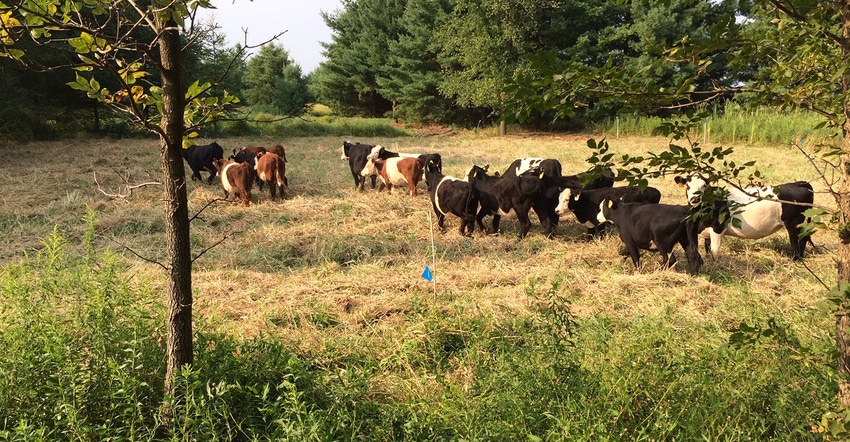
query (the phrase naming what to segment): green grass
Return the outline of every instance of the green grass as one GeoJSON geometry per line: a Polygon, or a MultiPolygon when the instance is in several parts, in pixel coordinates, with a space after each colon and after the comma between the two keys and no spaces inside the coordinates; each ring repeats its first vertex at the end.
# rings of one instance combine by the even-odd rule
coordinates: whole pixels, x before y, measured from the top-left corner
{"type": "MultiPolygon", "coordinates": [[[[781,147],[786,147],[798,145],[815,146],[830,142],[832,133],[829,128],[817,128],[825,120],[815,113],[797,109],[781,111],[764,107],[748,108],[735,103],[729,103],[723,111],[719,111],[715,108],[711,109],[709,117],[705,118],[702,125],[690,135],[692,140],[704,143],[721,143],[735,145],[747,145],[768,144],[781,147]]],[[[647,117],[635,115],[622,115],[594,126],[596,131],[602,132],[611,139],[618,136],[650,136],[663,119],[656,117],[647,117]]]]}
{"type": "MultiPolygon", "coordinates": [[[[6,195],[0,206],[0,221],[9,231],[0,254],[0,424],[0,439],[19,440],[544,440],[813,440],[823,412],[837,408],[832,354],[834,319],[816,308],[825,291],[813,275],[787,257],[788,242],[782,233],[758,241],[724,240],[720,256],[707,259],[700,274],[692,278],[681,268],[660,270],[658,255],[646,253],[642,272],[616,255],[621,241],[615,236],[584,242],[584,228],[566,216],[552,241],[543,236],[535,217],[529,237],[517,242],[518,223],[504,219],[500,236],[459,237],[456,218],[447,219],[447,234],[435,233],[436,264],[432,260],[428,197],[354,190],[348,167],[339,157],[343,136],[292,138],[265,136],[218,139],[226,151],[248,145],[284,144],[291,189],[282,203],[256,191],[251,207],[213,203],[192,224],[192,246],[197,252],[230,235],[194,264],[195,366],[181,375],[187,396],[177,403],[175,429],[163,432],[157,427],[164,379],[164,272],[126,250],[163,261],[161,189],[146,186],[127,199],[106,199],[91,180],[95,171],[104,190],[119,187],[124,167],[135,182],[157,177],[159,150],[156,140],[81,140],[6,146],[8,173],[0,177],[6,195]],[[32,192],[31,176],[55,176],[54,184],[32,192]],[[425,264],[431,265],[438,288],[419,277],[425,264]],[[747,326],[774,334],[746,334],[747,326]],[[740,336],[755,339],[742,346],[740,336]]],[[[558,157],[569,174],[586,169],[586,139],[597,134],[547,136],[370,137],[361,141],[386,145],[394,150],[441,152],[446,173],[458,176],[474,161],[502,171],[517,156],[558,157]]],[[[757,159],[769,180],[808,179],[821,191],[811,166],[792,149],[756,144],[736,152],[734,159],[757,159]]],[[[820,231],[805,264],[828,284],[834,284],[837,237],[820,231]]],[[[612,152],[635,154],[663,148],[669,140],[653,137],[609,138],[612,152]]],[[[219,186],[188,182],[191,214],[222,194],[219,186]]],[[[650,182],[661,190],[663,202],[684,203],[684,194],[669,178],[650,182]]],[[[817,193],[816,202],[830,206],[828,195],[817,193]]]]}

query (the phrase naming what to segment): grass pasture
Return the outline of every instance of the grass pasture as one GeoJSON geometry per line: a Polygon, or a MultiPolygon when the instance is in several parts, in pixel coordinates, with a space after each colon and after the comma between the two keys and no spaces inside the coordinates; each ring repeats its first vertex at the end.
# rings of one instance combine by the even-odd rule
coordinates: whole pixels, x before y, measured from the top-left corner
{"type": "MultiPolygon", "coordinates": [[[[791,262],[785,232],[755,242],[725,238],[719,258],[708,258],[699,276],[688,276],[682,250],[675,270],[659,270],[660,256],[644,252],[642,272],[617,255],[620,243],[616,235],[588,242],[580,238],[585,228],[565,216],[551,241],[544,238],[534,216],[530,236],[517,242],[518,223],[503,218],[501,236],[459,237],[457,218],[447,217],[447,233],[434,232],[436,263],[431,261],[430,203],[421,183],[419,196],[355,191],[346,161],[340,160],[341,137],[284,138],[231,138],[218,140],[226,152],[243,146],[282,143],[287,149],[290,190],[282,203],[255,189],[249,209],[223,201],[207,206],[192,224],[193,250],[202,251],[228,236],[194,263],[198,382],[270,385],[284,400],[279,403],[258,394],[239,400],[206,390],[205,409],[220,412],[219,426],[192,428],[205,439],[376,440],[812,440],[823,412],[832,408],[836,389],[831,367],[833,320],[815,306],[826,294],[819,280],[834,285],[834,234],[818,232],[805,266],[791,262]],[[773,331],[740,348],[728,343],[741,324],[773,331]],[[437,289],[419,276],[427,263],[432,266],[437,289]],[[259,404],[277,411],[261,419],[256,416],[259,404]]],[[[7,146],[0,219],[5,232],[0,249],[7,282],[18,272],[7,269],[44,251],[55,226],[74,254],[85,255],[87,227],[93,230],[95,251],[114,250],[119,279],[143,294],[137,302],[159,319],[165,275],[158,267],[135,257],[127,248],[148,259],[164,261],[159,186],[140,187],[129,198],[109,199],[94,185],[94,176],[107,194],[121,191],[122,175],[137,183],[159,179],[157,142],[74,139],[61,142],[7,146]],[[94,211],[94,220],[86,227],[87,206],[94,211]]],[[[513,158],[525,156],[558,157],[566,174],[585,170],[587,135],[488,137],[484,135],[360,139],[402,151],[441,152],[446,174],[458,176],[473,162],[503,171],[513,158]]],[[[767,183],[806,179],[822,190],[813,169],[798,152],[789,148],[749,145],[736,151],[736,160],[756,159],[767,183]]],[[[661,137],[622,137],[609,142],[614,153],[640,154],[667,146],[661,137]]],[[[191,214],[222,195],[220,186],[190,181],[188,188],[191,214]]],[[[671,177],[649,183],[662,191],[662,202],[684,204],[684,196],[671,177]]],[[[8,307],[0,324],[0,341],[25,312],[0,291],[8,307]]],[[[38,419],[0,399],[0,414],[24,419],[38,429],[38,419]]],[[[0,372],[15,380],[11,359],[0,359],[0,372]]],[[[816,193],[816,203],[831,206],[828,194],[816,193]]],[[[20,423],[0,420],[0,434],[20,423]]],[[[44,424],[55,437],[69,430],[44,424]]],[[[159,367],[150,367],[150,379],[157,379],[159,367]]],[[[7,381],[2,392],[18,391],[7,381]]],[[[152,420],[140,411],[142,424],[152,420]]]]}

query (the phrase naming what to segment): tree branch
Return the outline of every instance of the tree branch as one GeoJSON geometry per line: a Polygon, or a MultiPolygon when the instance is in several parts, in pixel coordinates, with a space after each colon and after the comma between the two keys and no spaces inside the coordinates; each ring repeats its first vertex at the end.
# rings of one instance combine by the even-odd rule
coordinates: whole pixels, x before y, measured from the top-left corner
{"type": "Polygon", "coordinates": [[[96,172],[93,172],[94,176],[94,182],[97,186],[97,190],[107,197],[115,199],[125,199],[132,196],[134,190],[144,187],[154,185],[161,185],[162,183],[157,181],[153,181],[136,184],[130,184],[130,174],[128,170],[123,177],[117,170],[114,172],[120,176],[125,185],[115,193],[108,192],[103,189],[98,181],[96,172]]]}

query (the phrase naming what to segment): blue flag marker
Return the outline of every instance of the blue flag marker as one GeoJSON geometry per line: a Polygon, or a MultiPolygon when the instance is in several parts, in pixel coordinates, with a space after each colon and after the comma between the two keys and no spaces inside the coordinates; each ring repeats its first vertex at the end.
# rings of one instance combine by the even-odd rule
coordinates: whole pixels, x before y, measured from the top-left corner
{"type": "Polygon", "coordinates": [[[429,266],[426,265],[426,266],[422,274],[421,273],[421,277],[430,282],[433,280],[433,279],[429,266]]]}

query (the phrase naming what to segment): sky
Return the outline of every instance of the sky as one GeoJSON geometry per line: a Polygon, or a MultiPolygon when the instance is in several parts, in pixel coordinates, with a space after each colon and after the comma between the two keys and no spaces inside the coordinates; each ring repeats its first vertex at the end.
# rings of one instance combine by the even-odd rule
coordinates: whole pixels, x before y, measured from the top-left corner
{"type": "Polygon", "coordinates": [[[320,11],[333,12],[342,8],[342,0],[211,0],[216,9],[202,11],[202,19],[213,18],[227,37],[230,44],[244,43],[245,37],[242,28],[248,28],[248,44],[253,45],[266,41],[277,33],[287,31],[277,40],[289,53],[291,59],[302,68],[302,73],[306,75],[314,70],[324,58],[322,54],[323,49],[319,42],[331,42],[331,31],[321,18],[320,11]]]}

